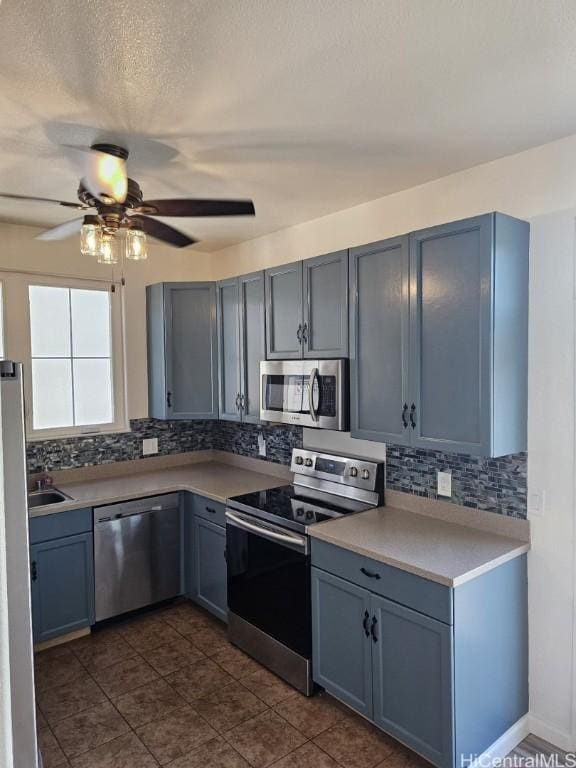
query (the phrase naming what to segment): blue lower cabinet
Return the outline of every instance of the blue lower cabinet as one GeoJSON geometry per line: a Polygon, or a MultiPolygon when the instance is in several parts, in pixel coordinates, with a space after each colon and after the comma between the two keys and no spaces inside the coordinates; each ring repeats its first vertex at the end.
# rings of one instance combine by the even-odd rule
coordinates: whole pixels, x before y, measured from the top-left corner
{"type": "Polygon", "coordinates": [[[32,611],[34,643],[39,643],[89,626],[94,623],[94,586],[93,537],[91,531],[79,534],[37,543],[31,546],[32,611]]]}
{"type": "Polygon", "coordinates": [[[450,590],[449,600],[434,592],[426,579],[405,580],[391,566],[384,569],[370,560],[363,562],[341,557],[312,541],[313,675],[315,682],[439,768],[461,768],[463,761],[480,756],[528,712],[528,662],[527,566],[525,554],[450,590]],[[361,578],[361,571],[375,575],[370,589],[361,578]],[[441,617],[427,615],[420,608],[441,617]]]}
{"type": "Polygon", "coordinates": [[[370,630],[370,592],[342,579],[313,567],[312,575],[313,655],[314,680],[333,695],[366,717],[372,718],[372,666],[370,630]]]}
{"type": "Polygon", "coordinates": [[[226,549],[226,530],[223,526],[217,525],[196,515],[193,520],[194,575],[192,587],[192,597],[201,605],[223,621],[227,621],[227,582],[226,549]]]}
{"type": "Polygon", "coordinates": [[[453,702],[452,627],[388,600],[372,594],[370,603],[372,646],[373,719],[376,724],[437,765],[452,766],[453,754],[452,720],[453,702]]]}

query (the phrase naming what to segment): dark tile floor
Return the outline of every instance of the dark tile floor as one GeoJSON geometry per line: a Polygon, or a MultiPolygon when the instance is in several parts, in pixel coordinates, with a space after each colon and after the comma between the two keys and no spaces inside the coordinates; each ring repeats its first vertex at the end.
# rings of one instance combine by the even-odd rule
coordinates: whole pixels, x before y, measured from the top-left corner
{"type": "Polygon", "coordinates": [[[45,768],[155,768],[160,765],[172,768],[408,768],[426,768],[429,764],[323,693],[307,699],[228,643],[224,626],[192,603],[182,602],[100,630],[87,637],[36,654],[36,677],[39,737],[45,768]]]}

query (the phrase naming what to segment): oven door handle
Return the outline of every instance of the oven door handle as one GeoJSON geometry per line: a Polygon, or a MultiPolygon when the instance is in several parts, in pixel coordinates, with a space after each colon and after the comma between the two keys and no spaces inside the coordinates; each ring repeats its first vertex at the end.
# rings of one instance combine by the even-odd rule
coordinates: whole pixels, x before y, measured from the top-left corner
{"type": "Polygon", "coordinates": [[[307,551],[308,547],[308,541],[306,537],[299,536],[286,533],[282,533],[246,520],[245,516],[240,516],[231,510],[227,509],[225,514],[227,521],[238,528],[252,532],[262,537],[283,543],[307,551]]]}
{"type": "Polygon", "coordinates": [[[310,373],[309,382],[308,392],[309,402],[309,412],[311,417],[314,422],[318,422],[318,417],[315,410],[314,405],[314,384],[317,380],[318,374],[318,368],[314,367],[310,373]]]}

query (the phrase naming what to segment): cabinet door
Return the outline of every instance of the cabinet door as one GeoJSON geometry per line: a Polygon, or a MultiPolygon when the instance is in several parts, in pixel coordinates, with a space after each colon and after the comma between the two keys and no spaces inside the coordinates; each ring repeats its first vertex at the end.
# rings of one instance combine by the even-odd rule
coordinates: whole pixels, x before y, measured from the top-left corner
{"type": "Polygon", "coordinates": [[[305,358],[335,358],[348,356],[348,251],[345,250],[306,260],[303,264],[303,295],[304,303],[303,346],[305,358]]]}
{"type": "Polygon", "coordinates": [[[408,294],[409,284],[409,246],[407,236],[352,249],[350,253],[350,284],[351,318],[350,351],[351,383],[351,433],[353,437],[408,445],[410,439],[408,424],[409,308],[408,294]]]}
{"type": "Polygon", "coordinates": [[[417,751],[438,766],[451,766],[453,751],[453,695],[452,628],[444,624],[391,601],[373,595],[371,599],[371,614],[373,618],[372,638],[374,722],[383,729],[417,751]]]}
{"type": "Polygon", "coordinates": [[[313,664],[313,680],[332,694],[366,717],[372,717],[372,676],[371,641],[369,637],[370,592],[316,568],[312,568],[313,664]]]}
{"type": "Polygon", "coordinates": [[[239,282],[237,278],[217,283],[218,327],[219,355],[219,414],[221,419],[227,420],[240,421],[241,415],[240,397],[241,393],[240,372],[240,345],[239,282]]]}
{"type": "Polygon", "coordinates": [[[294,263],[266,270],[266,317],[267,359],[284,359],[301,358],[303,353],[302,346],[302,331],[303,317],[302,294],[302,262],[294,263]]]}
{"type": "Polygon", "coordinates": [[[194,523],[195,580],[195,598],[198,603],[222,620],[227,621],[227,572],[225,556],[226,540],[226,529],[195,516],[194,523]]]}
{"type": "Polygon", "coordinates": [[[93,538],[90,532],[35,544],[31,546],[32,610],[34,642],[39,643],[89,626],[94,623],[94,587],[93,538]]]}
{"type": "Polygon", "coordinates": [[[260,362],[266,358],[265,335],[264,271],[239,277],[239,284],[240,295],[241,369],[242,418],[244,422],[255,423],[260,422],[260,362]]]}
{"type": "Polygon", "coordinates": [[[209,419],[218,417],[218,375],[216,313],[216,292],[214,283],[165,284],[166,341],[167,401],[166,419],[209,419]]]}
{"type": "Polygon", "coordinates": [[[418,447],[445,449],[471,454],[490,454],[491,366],[492,330],[491,314],[492,298],[492,216],[488,215],[425,230],[411,234],[410,279],[411,344],[412,351],[411,372],[412,396],[410,400],[412,443],[418,447]]]}

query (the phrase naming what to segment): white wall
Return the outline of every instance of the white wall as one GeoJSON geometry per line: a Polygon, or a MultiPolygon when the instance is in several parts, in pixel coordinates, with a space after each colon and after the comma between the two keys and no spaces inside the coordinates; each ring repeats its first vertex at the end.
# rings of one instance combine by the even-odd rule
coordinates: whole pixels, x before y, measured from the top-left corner
{"type": "MultiPolygon", "coordinates": [[[[128,406],[128,418],[139,418],[148,416],[145,299],[145,285],[163,281],[209,280],[213,277],[210,255],[195,250],[170,248],[152,244],[147,262],[126,262],[125,310],[128,406]]],[[[84,278],[119,279],[120,269],[101,265],[94,260],[81,255],[79,249],[79,238],[73,237],[58,243],[53,243],[34,240],[39,230],[33,228],[0,223],[0,269],[20,270],[43,274],[59,274],[84,278]]],[[[26,330],[11,327],[11,314],[7,303],[6,355],[18,360],[18,349],[11,349],[18,334],[26,330]]]]}
{"type": "Polygon", "coordinates": [[[264,236],[214,253],[214,277],[218,279],[366,243],[433,225],[495,210],[526,218],[576,206],[576,135],[571,137],[492,162],[334,214],[264,236]]]}
{"type": "Polygon", "coordinates": [[[531,515],[532,549],[529,560],[530,638],[530,693],[532,729],[540,735],[566,749],[574,749],[576,745],[573,709],[576,693],[574,673],[575,528],[574,524],[575,350],[575,229],[576,211],[567,211],[534,218],[531,223],[530,281],[529,411],[528,494],[545,492],[544,510],[541,516],[531,515]]]}

